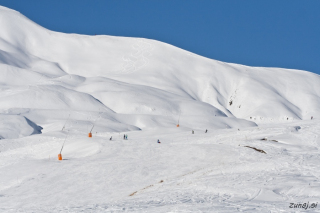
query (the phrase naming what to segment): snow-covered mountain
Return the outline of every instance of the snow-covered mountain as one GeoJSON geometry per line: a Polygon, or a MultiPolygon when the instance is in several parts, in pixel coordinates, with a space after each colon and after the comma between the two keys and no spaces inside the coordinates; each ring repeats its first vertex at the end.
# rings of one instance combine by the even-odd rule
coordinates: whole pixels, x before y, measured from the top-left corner
{"type": "Polygon", "coordinates": [[[106,36],[92,36],[58,33],[43,28],[17,12],[0,6],[0,212],[238,212],[289,212],[291,204],[308,203],[310,211],[317,211],[320,193],[320,134],[320,76],[309,72],[276,68],[251,67],[212,60],[161,42],[147,39],[106,36]],[[58,161],[57,156],[61,152],[64,160],[58,161]],[[94,137],[87,137],[91,129],[94,137]],[[179,120],[180,128],[176,127],[179,120]]]}
{"type": "Polygon", "coordinates": [[[72,120],[91,122],[102,116],[105,121],[118,123],[116,128],[109,125],[105,126],[105,131],[121,131],[159,126],[169,127],[176,125],[181,114],[181,126],[191,128],[217,128],[251,126],[255,123],[284,120],[303,119],[320,114],[320,76],[309,72],[276,68],[259,68],[221,62],[196,55],[168,44],[149,39],[106,36],[91,36],[53,32],[38,25],[16,11],[0,6],[0,110],[4,113],[15,114],[20,113],[40,125],[44,126],[58,120],[66,120],[71,111],[78,111],[88,115],[81,118],[72,112],[72,120]],[[40,111],[51,110],[54,118],[50,118],[40,111]]]}

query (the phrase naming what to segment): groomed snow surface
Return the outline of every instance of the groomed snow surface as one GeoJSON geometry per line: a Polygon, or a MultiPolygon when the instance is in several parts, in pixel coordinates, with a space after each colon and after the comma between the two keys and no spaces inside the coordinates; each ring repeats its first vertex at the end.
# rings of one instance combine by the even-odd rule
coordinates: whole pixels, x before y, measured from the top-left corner
{"type": "MultiPolygon", "coordinates": [[[[320,76],[309,72],[276,68],[251,67],[211,60],[161,42],[147,39],[104,36],[92,36],[58,33],[43,28],[17,12],[0,6],[0,212],[238,212],[286,212],[303,210],[289,208],[290,203],[320,203],[320,137],[320,76]],[[63,144],[62,161],[57,158],[63,144]],[[124,134],[128,134],[128,140],[123,139],[124,134]],[[87,137],[91,130],[93,138],[87,137]]],[[[306,211],[320,211],[320,206],[306,211]]]]}
{"type": "Polygon", "coordinates": [[[301,121],[278,125],[264,125],[240,129],[209,130],[208,134],[201,130],[195,130],[195,135],[183,128],[156,128],[152,130],[115,133],[103,132],[93,133],[93,138],[88,138],[86,132],[69,132],[68,137],[66,131],[50,132],[17,139],[1,140],[0,188],[1,212],[236,212],[240,211],[251,212],[289,212],[294,210],[289,208],[290,203],[319,202],[320,196],[319,136],[320,128],[319,120],[312,121],[301,121]],[[67,139],[62,155],[65,160],[57,161],[57,155],[67,135],[67,139]],[[244,146],[254,147],[267,153],[265,154],[244,146]],[[123,140],[123,134],[128,134],[128,140],[123,140]],[[161,144],[155,143],[160,138],[161,144]],[[112,135],[113,141],[108,140],[112,135]]]}

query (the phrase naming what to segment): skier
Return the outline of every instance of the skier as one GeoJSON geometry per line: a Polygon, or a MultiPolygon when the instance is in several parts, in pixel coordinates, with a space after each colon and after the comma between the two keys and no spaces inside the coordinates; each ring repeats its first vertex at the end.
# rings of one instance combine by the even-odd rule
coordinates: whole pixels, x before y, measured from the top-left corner
{"type": "Polygon", "coordinates": [[[125,140],[125,135],[124,133],[123,139],[125,140]]]}
{"type": "Polygon", "coordinates": [[[128,137],[128,136],[126,133],[126,141],[128,137]]]}
{"type": "Polygon", "coordinates": [[[158,138],[157,143],[161,143],[159,139],[158,138]]]}
{"type": "Polygon", "coordinates": [[[110,138],[110,142],[112,139],[112,135],[110,138]]]}
{"type": "Polygon", "coordinates": [[[192,134],[194,134],[194,130],[192,130],[192,134]]]}
{"type": "Polygon", "coordinates": [[[311,116],[311,120],[313,120],[313,116],[311,116]]]}
{"type": "Polygon", "coordinates": [[[208,130],[206,129],[205,133],[207,133],[208,130]]]}

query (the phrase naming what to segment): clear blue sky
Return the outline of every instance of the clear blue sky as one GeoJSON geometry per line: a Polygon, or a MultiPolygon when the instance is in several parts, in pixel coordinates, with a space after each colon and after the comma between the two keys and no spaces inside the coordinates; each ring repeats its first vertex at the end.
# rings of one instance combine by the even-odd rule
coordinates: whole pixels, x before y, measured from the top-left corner
{"type": "Polygon", "coordinates": [[[4,0],[0,0],[0,5],[5,6],[18,11],[44,27],[54,31],[94,35],[99,34],[134,37],[141,37],[159,40],[206,57],[223,61],[254,66],[279,67],[305,70],[320,74],[320,0],[219,0],[132,0],[4,0]]]}

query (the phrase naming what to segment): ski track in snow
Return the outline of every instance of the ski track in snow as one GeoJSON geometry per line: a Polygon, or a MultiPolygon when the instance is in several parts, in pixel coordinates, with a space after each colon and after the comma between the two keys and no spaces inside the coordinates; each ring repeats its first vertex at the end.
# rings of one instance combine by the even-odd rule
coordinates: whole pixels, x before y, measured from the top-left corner
{"type": "Polygon", "coordinates": [[[134,39],[135,41],[133,45],[132,43],[132,48],[134,51],[128,55],[124,55],[122,58],[124,62],[122,66],[123,67],[121,71],[116,74],[127,74],[132,73],[144,67],[148,64],[149,58],[152,54],[152,51],[154,47],[155,46],[148,42],[144,39],[134,39]]]}

